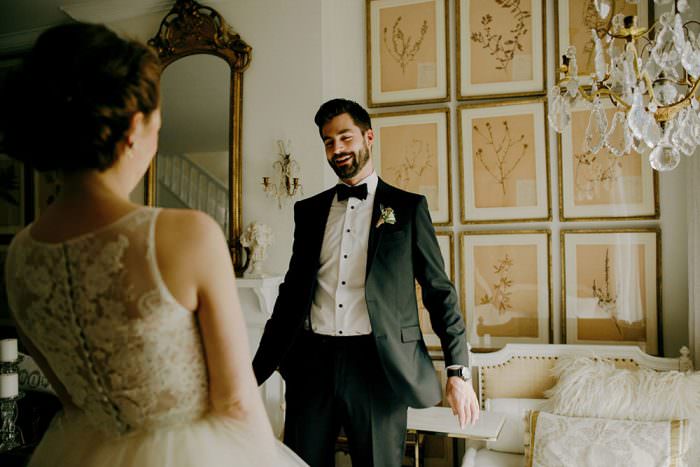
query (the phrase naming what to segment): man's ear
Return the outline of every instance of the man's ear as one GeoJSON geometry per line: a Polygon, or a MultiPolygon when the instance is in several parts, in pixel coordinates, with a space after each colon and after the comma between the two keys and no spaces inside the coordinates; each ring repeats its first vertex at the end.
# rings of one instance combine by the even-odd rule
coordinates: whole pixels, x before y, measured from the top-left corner
{"type": "Polygon", "coordinates": [[[369,128],[370,129],[367,129],[364,136],[365,136],[365,140],[367,144],[367,146],[371,148],[372,145],[374,140],[374,133],[373,129],[369,128]]]}

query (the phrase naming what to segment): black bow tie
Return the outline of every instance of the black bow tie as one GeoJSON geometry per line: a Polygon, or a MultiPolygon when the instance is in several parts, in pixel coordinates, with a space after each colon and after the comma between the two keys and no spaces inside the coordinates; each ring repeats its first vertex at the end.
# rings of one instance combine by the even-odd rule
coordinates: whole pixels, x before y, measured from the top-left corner
{"type": "Polygon", "coordinates": [[[344,184],[340,184],[336,185],[338,201],[342,201],[346,200],[351,197],[354,197],[358,199],[363,200],[367,198],[368,191],[366,182],[362,184],[354,186],[349,186],[344,184]]]}

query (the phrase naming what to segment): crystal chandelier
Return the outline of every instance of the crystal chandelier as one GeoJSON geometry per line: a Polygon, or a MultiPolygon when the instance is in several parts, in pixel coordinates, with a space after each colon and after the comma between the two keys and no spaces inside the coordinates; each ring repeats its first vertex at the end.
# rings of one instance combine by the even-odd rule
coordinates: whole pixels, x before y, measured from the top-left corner
{"type": "MultiPolygon", "coordinates": [[[[562,64],[559,70],[562,76],[558,84],[552,87],[548,94],[550,124],[554,130],[560,133],[570,124],[572,107],[578,101],[588,102],[592,106],[585,134],[584,151],[594,154],[605,148],[617,157],[634,152],[648,156],[652,168],[661,172],[675,169],[683,155],[691,157],[700,141],[700,105],[695,95],[700,81],[700,30],[693,31],[690,27],[700,25],[697,21],[684,21],[681,15],[689,10],[688,0],[654,0],[655,5],[671,5],[671,11],[665,12],[649,29],[637,26],[637,16],[614,15],[608,30],[592,30],[595,69],[588,86],[587,77],[578,76],[575,47],[569,46],[562,58],[562,64]],[[614,105],[614,113],[609,125],[604,106],[608,101],[614,105]],[[617,39],[625,41],[621,48],[617,39]],[[613,134],[619,135],[613,142],[613,134]]],[[[611,14],[615,0],[592,0],[600,17],[605,19],[611,14]]],[[[638,5],[640,0],[625,0],[638,5]]]]}

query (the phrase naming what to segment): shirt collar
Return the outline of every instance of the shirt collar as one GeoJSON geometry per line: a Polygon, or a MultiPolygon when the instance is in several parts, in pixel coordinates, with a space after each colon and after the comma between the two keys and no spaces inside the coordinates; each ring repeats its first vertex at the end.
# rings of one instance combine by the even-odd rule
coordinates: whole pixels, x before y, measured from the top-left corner
{"type": "MultiPolygon", "coordinates": [[[[368,194],[373,195],[376,191],[378,183],[378,176],[374,170],[373,172],[355,185],[355,186],[367,183],[367,188],[368,194]]],[[[339,184],[344,184],[349,186],[348,184],[339,179],[339,184]]]]}

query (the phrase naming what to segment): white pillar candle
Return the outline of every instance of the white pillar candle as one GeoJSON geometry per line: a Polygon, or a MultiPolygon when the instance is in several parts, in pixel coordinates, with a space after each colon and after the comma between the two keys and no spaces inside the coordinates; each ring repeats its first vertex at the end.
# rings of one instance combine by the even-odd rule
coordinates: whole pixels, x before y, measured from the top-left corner
{"type": "Polygon", "coordinates": [[[18,383],[18,373],[10,373],[8,374],[0,374],[0,398],[9,398],[17,396],[19,392],[18,383]]]}
{"type": "Polygon", "coordinates": [[[2,339],[0,342],[0,362],[13,362],[18,359],[17,339],[2,339]]]}

